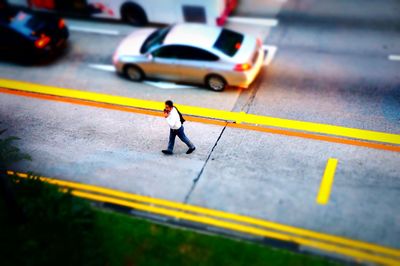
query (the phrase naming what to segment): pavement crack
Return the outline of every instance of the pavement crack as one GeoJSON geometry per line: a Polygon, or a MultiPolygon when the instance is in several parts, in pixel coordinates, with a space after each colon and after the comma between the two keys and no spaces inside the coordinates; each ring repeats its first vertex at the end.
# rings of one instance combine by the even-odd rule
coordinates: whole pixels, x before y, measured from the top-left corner
{"type": "Polygon", "coordinates": [[[264,79],[265,73],[264,73],[266,70],[262,71],[260,71],[259,75],[249,89],[246,89],[242,90],[233,108],[232,109],[233,112],[240,112],[242,111],[247,113],[250,109],[261,86],[262,80],[264,79]]]}
{"type": "Polygon", "coordinates": [[[205,160],[204,164],[201,169],[199,173],[195,179],[194,178],[193,183],[188,193],[185,197],[184,202],[185,204],[188,203],[190,197],[203,173],[206,166],[215,148],[217,147],[218,143],[222,136],[226,128],[228,123],[226,123],[217,139],[208,155],[206,160],[205,160]]]}

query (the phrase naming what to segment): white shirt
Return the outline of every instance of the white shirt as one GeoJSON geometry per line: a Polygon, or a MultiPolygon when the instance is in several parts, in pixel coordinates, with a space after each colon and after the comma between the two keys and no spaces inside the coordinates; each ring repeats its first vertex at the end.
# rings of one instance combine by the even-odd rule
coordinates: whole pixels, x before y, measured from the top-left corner
{"type": "Polygon", "coordinates": [[[168,116],[169,117],[166,117],[167,122],[171,129],[179,129],[182,125],[180,119],[180,117],[175,107],[173,107],[168,116]]]}

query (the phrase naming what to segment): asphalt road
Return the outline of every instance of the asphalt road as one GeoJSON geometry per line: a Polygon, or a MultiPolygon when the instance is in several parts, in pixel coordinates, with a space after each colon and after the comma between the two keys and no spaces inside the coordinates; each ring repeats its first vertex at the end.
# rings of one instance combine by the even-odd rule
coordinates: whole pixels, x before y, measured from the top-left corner
{"type": "MultiPolygon", "coordinates": [[[[16,165],[17,170],[33,170],[47,176],[105,186],[129,192],[188,203],[260,218],[294,226],[365,241],[400,249],[400,153],[368,148],[190,122],[185,124],[185,130],[198,148],[192,155],[185,155],[186,147],[178,141],[174,155],[170,157],[163,156],[160,151],[167,145],[168,131],[166,123],[162,118],[35,99],[0,93],[0,125],[9,129],[8,134],[21,137],[20,145],[22,150],[31,154],[34,160],[16,165]],[[330,199],[326,206],[315,203],[328,158],[338,158],[338,163],[330,199]]],[[[69,20],[71,35],[68,51],[58,60],[37,66],[23,66],[8,62],[0,62],[0,77],[67,88],[159,101],[170,99],[181,104],[226,110],[244,111],[253,114],[372,130],[400,134],[400,61],[389,60],[390,55],[400,54],[400,3],[396,1],[357,0],[347,1],[290,0],[286,1],[242,1],[234,17],[277,19],[278,25],[252,24],[231,20],[227,26],[261,37],[265,44],[277,48],[274,58],[248,90],[230,88],[220,94],[200,87],[167,85],[165,89],[154,83],[132,83],[107,70],[114,50],[121,39],[136,28],[116,23],[69,20]],[[105,30],[109,33],[82,32],[82,28],[105,30]]]]}

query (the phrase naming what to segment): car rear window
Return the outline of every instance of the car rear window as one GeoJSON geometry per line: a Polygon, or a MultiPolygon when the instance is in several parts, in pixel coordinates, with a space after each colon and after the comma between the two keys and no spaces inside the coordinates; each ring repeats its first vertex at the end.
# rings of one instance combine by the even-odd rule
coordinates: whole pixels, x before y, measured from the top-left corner
{"type": "Polygon", "coordinates": [[[214,45],[213,46],[220,51],[229,56],[234,56],[238,50],[239,50],[244,38],[244,35],[227,29],[222,29],[222,30],[214,45]]]}
{"type": "Polygon", "coordinates": [[[155,31],[145,40],[142,46],[140,51],[142,54],[148,52],[152,47],[157,46],[163,43],[164,40],[169,31],[170,31],[171,27],[167,27],[155,31]]]}

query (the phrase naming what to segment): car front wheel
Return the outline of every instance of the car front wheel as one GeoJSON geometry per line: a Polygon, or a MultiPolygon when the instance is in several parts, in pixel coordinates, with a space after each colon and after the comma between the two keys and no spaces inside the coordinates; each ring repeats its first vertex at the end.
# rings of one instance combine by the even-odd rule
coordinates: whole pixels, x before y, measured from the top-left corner
{"type": "Polygon", "coordinates": [[[216,75],[211,75],[206,78],[206,84],[211,90],[221,92],[219,91],[223,91],[226,88],[227,84],[227,83],[223,77],[216,75]]]}
{"type": "Polygon", "coordinates": [[[142,70],[139,67],[131,65],[129,65],[125,67],[125,71],[124,72],[126,77],[131,80],[134,81],[139,81],[143,80],[144,76],[144,74],[142,70]]]}

